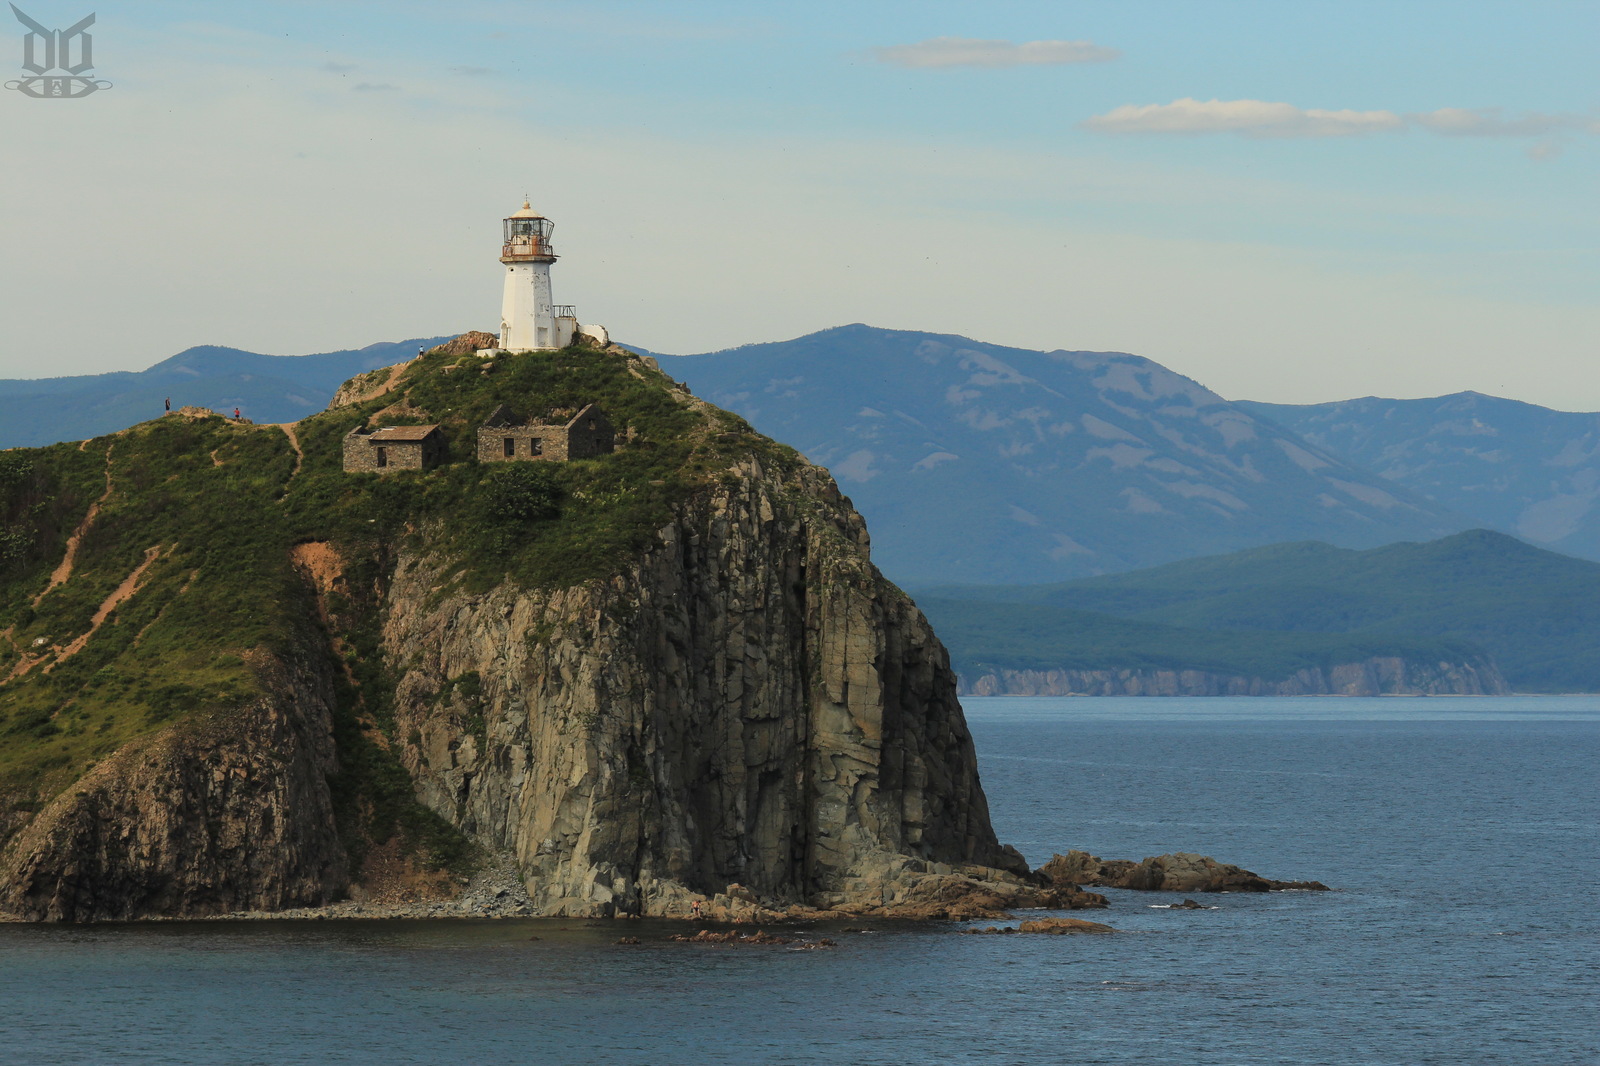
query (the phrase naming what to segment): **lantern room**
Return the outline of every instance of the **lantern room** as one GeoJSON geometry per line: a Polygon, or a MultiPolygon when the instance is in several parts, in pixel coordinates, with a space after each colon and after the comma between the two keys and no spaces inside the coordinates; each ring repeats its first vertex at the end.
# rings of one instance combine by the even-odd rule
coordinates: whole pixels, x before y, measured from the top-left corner
{"type": "Polygon", "coordinates": [[[552,262],[557,258],[552,249],[550,237],[554,225],[551,221],[533,211],[529,202],[525,201],[520,210],[503,220],[503,240],[501,261],[506,263],[519,262],[552,262]]]}

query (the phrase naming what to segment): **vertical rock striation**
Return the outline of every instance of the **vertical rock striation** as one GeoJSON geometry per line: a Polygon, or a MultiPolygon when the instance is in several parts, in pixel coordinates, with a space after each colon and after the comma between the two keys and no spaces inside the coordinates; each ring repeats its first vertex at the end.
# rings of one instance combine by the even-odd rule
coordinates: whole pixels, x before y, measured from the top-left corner
{"type": "Polygon", "coordinates": [[[475,836],[514,854],[537,907],[549,914],[678,913],[690,893],[716,893],[735,883],[768,904],[894,904],[935,878],[972,866],[1027,872],[1019,857],[995,841],[947,655],[914,605],[869,564],[865,525],[823,472],[806,466],[784,477],[749,461],[658,531],[653,547],[610,582],[543,593],[502,586],[478,597],[445,592],[447,560],[420,551],[401,557],[390,589],[383,640],[393,663],[406,665],[397,687],[397,714],[423,802],[475,836]]]}

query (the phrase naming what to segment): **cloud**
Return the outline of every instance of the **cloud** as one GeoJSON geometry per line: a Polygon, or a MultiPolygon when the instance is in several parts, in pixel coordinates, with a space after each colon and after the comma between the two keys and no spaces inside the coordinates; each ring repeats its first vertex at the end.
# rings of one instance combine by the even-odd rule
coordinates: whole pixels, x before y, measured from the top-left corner
{"type": "Polygon", "coordinates": [[[382,92],[395,91],[397,87],[391,84],[385,83],[374,83],[362,82],[352,87],[352,91],[361,92],[382,92]]]}
{"type": "Polygon", "coordinates": [[[1500,108],[1443,108],[1428,112],[1402,114],[1386,110],[1367,111],[1306,109],[1287,103],[1252,100],[1204,101],[1184,97],[1169,104],[1123,105],[1079,123],[1081,128],[1099,132],[1189,134],[1232,133],[1256,138],[1333,137],[1388,132],[1415,128],[1446,136],[1499,137],[1547,137],[1562,133],[1600,133],[1600,118],[1590,115],[1527,112],[1510,117],[1500,108]]]}
{"type": "Polygon", "coordinates": [[[1080,127],[1094,131],[1114,133],[1174,133],[1183,134],[1234,133],[1255,137],[1331,137],[1390,131],[1404,128],[1405,120],[1399,115],[1385,110],[1371,111],[1303,109],[1290,104],[1252,100],[1204,101],[1186,98],[1162,105],[1124,105],[1084,121],[1080,127]]]}
{"type": "Polygon", "coordinates": [[[471,77],[480,77],[493,75],[496,71],[492,68],[477,66],[454,66],[450,68],[450,72],[457,75],[471,77]]]}
{"type": "Polygon", "coordinates": [[[1122,56],[1117,49],[1099,46],[1090,41],[1036,41],[1017,43],[1008,41],[953,37],[938,37],[913,44],[874,48],[872,53],[878,61],[895,66],[917,69],[937,69],[957,67],[998,68],[1035,65],[1057,65],[1111,61],[1122,56]]]}
{"type": "Polygon", "coordinates": [[[1528,136],[1544,136],[1561,132],[1600,133],[1600,120],[1593,115],[1559,114],[1529,112],[1513,117],[1506,116],[1500,107],[1474,109],[1448,108],[1406,116],[1415,124],[1436,133],[1455,136],[1517,137],[1528,136]]]}

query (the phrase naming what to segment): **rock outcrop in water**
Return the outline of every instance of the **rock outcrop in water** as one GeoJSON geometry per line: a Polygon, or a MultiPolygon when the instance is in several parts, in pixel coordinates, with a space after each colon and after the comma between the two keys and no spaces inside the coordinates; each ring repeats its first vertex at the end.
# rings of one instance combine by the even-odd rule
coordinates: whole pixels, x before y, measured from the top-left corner
{"type": "MultiPolygon", "coordinates": [[[[1018,854],[996,841],[946,653],[917,608],[870,563],[865,525],[826,473],[673,385],[648,361],[614,348],[477,359],[471,337],[341,390],[342,407],[286,431],[207,419],[140,426],[105,446],[108,525],[62,588],[158,540],[163,563],[86,647],[81,670],[55,647],[31,658],[3,652],[73,623],[44,558],[8,588],[0,609],[42,592],[0,643],[0,694],[27,705],[18,764],[32,769],[1,781],[0,910],[28,920],[92,920],[276,910],[340,900],[371,877],[370,856],[406,840],[418,864],[440,863],[453,838],[511,858],[538,915],[685,915],[699,898],[733,918],[817,912],[960,917],[1031,905],[1095,906],[1094,894],[1040,887],[1018,854]],[[599,398],[627,429],[620,453],[593,461],[482,472],[469,459],[473,424],[497,403],[569,403],[599,398]],[[336,442],[358,418],[440,422],[463,446],[441,470],[378,476],[341,473],[336,442]],[[99,736],[105,754],[80,765],[83,737],[99,736]],[[161,639],[177,650],[163,661],[140,649],[161,639]],[[199,616],[187,606],[203,595],[221,606],[199,616]],[[86,732],[100,705],[108,724],[86,732]]],[[[100,490],[93,450],[59,449],[46,459],[100,490]]]]}
{"type": "Polygon", "coordinates": [[[1037,872],[1050,882],[1059,885],[1107,887],[1151,891],[1189,892],[1262,892],[1280,890],[1326,890],[1327,886],[1315,881],[1279,881],[1265,878],[1232,864],[1225,864],[1195,853],[1170,853],[1136,862],[1129,860],[1102,860],[1084,851],[1072,850],[1065,855],[1057,854],[1037,872]]]}

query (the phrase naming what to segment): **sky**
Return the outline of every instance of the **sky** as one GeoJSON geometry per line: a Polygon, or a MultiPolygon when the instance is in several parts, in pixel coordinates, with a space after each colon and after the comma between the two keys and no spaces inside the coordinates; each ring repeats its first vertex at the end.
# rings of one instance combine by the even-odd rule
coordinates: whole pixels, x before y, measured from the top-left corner
{"type": "MultiPolygon", "coordinates": [[[[527,197],[555,223],[554,295],[629,344],[680,354],[786,339],[849,322],[956,334],[1024,348],[1136,352],[1230,397],[1305,404],[1365,395],[1430,396],[1470,389],[1567,410],[1600,410],[1600,62],[1600,4],[1588,2],[1072,2],[622,2],[615,0],[270,3],[27,0],[13,6],[45,29],[67,29],[93,11],[92,72],[105,87],[75,100],[0,96],[0,378],[137,370],[195,344],[295,355],[499,325],[498,223],[527,197]]],[[[24,79],[24,24],[0,7],[0,82],[24,79]]]]}

